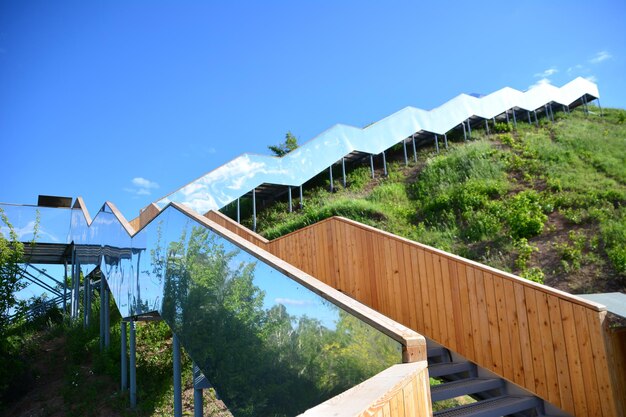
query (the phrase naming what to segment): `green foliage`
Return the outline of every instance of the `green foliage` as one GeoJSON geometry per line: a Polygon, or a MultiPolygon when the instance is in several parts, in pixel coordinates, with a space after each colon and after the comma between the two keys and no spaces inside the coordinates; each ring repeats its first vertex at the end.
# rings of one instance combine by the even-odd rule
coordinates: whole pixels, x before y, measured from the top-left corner
{"type": "Polygon", "coordinates": [[[583,251],[586,245],[587,239],[586,235],[583,232],[569,231],[569,241],[571,242],[556,243],[555,247],[561,258],[563,266],[566,272],[576,271],[580,269],[583,262],[583,251]]]}
{"type": "Polygon", "coordinates": [[[494,131],[497,133],[503,133],[510,132],[514,129],[513,128],[512,124],[503,122],[496,122],[494,126],[494,131]]]}
{"type": "Polygon", "coordinates": [[[371,177],[371,172],[368,167],[362,166],[364,167],[358,167],[348,172],[346,176],[348,185],[352,191],[356,192],[363,190],[366,185],[370,183],[371,177]]]}
{"type": "Polygon", "coordinates": [[[516,239],[536,236],[542,232],[544,224],[547,220],[547,216],[543,213],[543,209],[540,203],[541,199],[540,195],[536,191],[528,190],[519,193],[509,200],[507,207],[507,218],[511,231],[512,236],[516,239]]]}
{"type": "Polygon", "coordinates": [[[617,212],[614,218],[609,219],[601,223],[601,236],[606,246],[607,255],[618,272],[625,276],[626,276],[626,207],[621,207],[617,212]]]}
{"type": "Polygon", "coordinates": [[[20,262],[23,262],[24,251],[24,247],[23,243],[19,241],[17,234],[4,211],[0,207],[0,311],[0,341],[3,337],[3,333],[9,324],[9,318],[12,313],[18,313],[25,308],[25,304],[19,302],[15,294],[26,285],[20,280],[21,272],[20,262]],[[2,233],[2,229],[6,230],[7,237],[2,233]]]}
{"type": "Polygon", "coordinates": [[[268,148],[275,156],[281,157],[294,150],[298,148],[297,138],[289,130],[285,136],[285,141],[277,145],[269,145],[268,148]]]}

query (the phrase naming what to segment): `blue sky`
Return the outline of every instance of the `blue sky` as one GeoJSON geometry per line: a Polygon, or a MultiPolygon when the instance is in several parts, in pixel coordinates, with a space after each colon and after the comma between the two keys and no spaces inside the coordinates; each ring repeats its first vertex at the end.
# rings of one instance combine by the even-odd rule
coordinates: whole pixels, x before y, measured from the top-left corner
{"type": "Polygon", "coordinates": [[[461,93],[488,93],[506,86],[524,90],[536,83],[549,82],[559,86],[580,75],[598,82],[603,106],[626,108],[626,5],[625,1],[481,2],[375,2],[371,1],[314,2],[68,1],[0,1],[0,202],[36,204],[37,194],[83,196],[93,216],[106,199],[113,202],[129,220],[138,214],[139,209],[244,152],[267,153],[266,145],[279,143],[290,129],[303,143],[338,122],[363,127],[409,105],[430,110],[461,93]]]}

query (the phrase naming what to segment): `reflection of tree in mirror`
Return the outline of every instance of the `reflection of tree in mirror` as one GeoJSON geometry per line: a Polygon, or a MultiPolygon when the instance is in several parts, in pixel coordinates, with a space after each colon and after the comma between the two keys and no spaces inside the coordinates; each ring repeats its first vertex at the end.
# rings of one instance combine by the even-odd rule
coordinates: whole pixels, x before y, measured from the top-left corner
{"type": "Polygon", "coordinates": [[[314,318],[290,315],[285,306],[279,304],[267,309],[263,309],[265,293],[255,284],[254,277],[258,266],[256,260],[238,262],[240,251],[222,238],[202,227],[193,227],[191,231],[183,230],[179,240],[168,243],[163,265],[164,277],[164,293],[162,316],[178,335],[186,350],[216,388],[235,416],[288,416],[295,415],[341,392],[399,361],[401,357],[398,344],[345,312],[337,309],[338,320],[335,329],[330,329],[314,318]]]}

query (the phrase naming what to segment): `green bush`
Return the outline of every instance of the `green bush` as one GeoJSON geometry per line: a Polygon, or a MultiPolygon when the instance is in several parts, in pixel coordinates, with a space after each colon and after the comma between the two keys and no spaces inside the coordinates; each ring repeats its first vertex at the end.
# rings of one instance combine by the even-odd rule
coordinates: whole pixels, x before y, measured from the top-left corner
{"type": "Polygon", "coordinates": [[[536,192],[532,190],[526,190],[515,195],[509,202],[507,212],[507,221],[511,230],[511,234],[515,239],[524,238],[528,238],[539,235],[543,230],[544,224],[547,220],[547,216],[543,212],[540,201],[540,195],[536,192]]]}

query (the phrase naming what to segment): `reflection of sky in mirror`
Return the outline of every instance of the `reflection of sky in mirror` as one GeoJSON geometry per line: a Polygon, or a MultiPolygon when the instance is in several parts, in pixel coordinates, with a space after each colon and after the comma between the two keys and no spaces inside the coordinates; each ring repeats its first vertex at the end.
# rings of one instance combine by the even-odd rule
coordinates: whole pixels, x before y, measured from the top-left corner
{"type": "MultiPolygon", "coordinates": [[[[33,232],[39,215],[37,236],[36,241],[43,243],[67,243],[68,236],[70,229],[70,224],[71,210],[62,208],[54,208],[30,206],[20,206],[0,204],[0,206],[9,220],[20,241],[25,242],[33,240],[33,232]]],[[[0,222],[0,232],[5,236],[9,237],[9,228],[2,222],[0,222]]]]}
{"type": "Polygon", "coordinates": [[[260,155],[244,154],[221,166],[156,202],[161,208],[172,202],[180,203],[202,214],[210,210],[220,209],[263,183],[282,185],[299,186],[351,152],[356,151],[378,154],[417,132],[422,131],[443,135],[470,117],[475,116],[490,119],[514,107],[531,111],[551,102],[568,105],[587,93],[599,98],[598,87],[587,79],[578,78],[560,88],[544,84],[523,92],[507,87],[480,98],[462,94],[434,109],[428,111],[412,107],[405,108],[363,129],[345,125],[336,125],[281,158],[260,155]]]}

